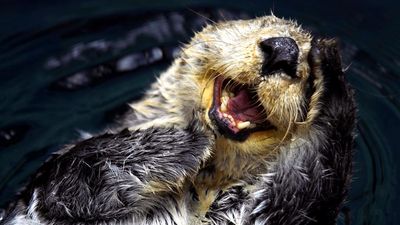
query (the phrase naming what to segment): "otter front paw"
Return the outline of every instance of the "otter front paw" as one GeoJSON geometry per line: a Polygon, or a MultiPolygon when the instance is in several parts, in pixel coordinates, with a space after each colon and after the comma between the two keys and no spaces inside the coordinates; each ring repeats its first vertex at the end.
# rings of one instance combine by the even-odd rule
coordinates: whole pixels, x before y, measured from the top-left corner
{"type": "Polygon", "coordinates": [[[66,149],[58,153],[40,168],[30,187],[30,191],[35,191],[42,216],[50,220],[66,220],[70,221],[87,220],[105,220],[122,217],[131,214],[136,215],[159,203],[162,194],[170,193],[180,188],[185,180],[195,176],[202,163],[209,154],[211,140],[201,132],[192,128],[185,129],[165,128],[149,128],[151,129],[131,131],[127,130],[114,134],[106,134],[94,137],[78,143],[70,149],[66,149]]]}
{"type": "Polygon", "coordinates": [[[190,178],[196,175],[201,166],[211,154],[210,150],[214,140],[210,134],[206,134],[197,127],[192,124],[185,129],[178,129],[172,128],[166,129],[154,128],[143,131],[139,140],[143,150],[139,150],[138,153],[145,152],[148,154],[137,157],[141,160],[135,162],[135,164],[147,167],[150,171],[149,176],[146,176],[146,180],[159,183],[159,182],[171,185],[176,185],[182,182],[187,178],[190,178]]]}

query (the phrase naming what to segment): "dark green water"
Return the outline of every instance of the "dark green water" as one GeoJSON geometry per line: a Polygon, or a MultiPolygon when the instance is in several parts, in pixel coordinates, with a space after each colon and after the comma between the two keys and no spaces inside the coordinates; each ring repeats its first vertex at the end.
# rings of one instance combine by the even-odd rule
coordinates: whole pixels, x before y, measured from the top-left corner
{"type": "Polygon", "coordinates": [[[400,112],[400,34],[399,5],[394,1],[337,1],[333,2],[305,1],[289,2],[273,1],[242,1],[226,3],[207,1],[172,1],[168,2],[126,1],[110,2],[98,0],[58,2],[50,1],[3,1],[0,6],[0,207],[5,205],[49,154],[61,145],[78,138],[81,131],[96,132],[112,122],[126,107],[125,103],[139,98],[158,73],[167,67],[180,43],[188,40],[195,30],[199,30],[206,20],[201,14],[214,20],[252,17],[268,14],[273,9],[275,15],[296,20],[317,34],[337,37],[341,40],[344,64],[348,66],[347,77],[356,90],[359,113],[357,148],[355,156],[355,173],[349,200],[342,212],[350,212],[352,224],[400,224],[399,170],[400,152],[399,142],[400,112]]]}

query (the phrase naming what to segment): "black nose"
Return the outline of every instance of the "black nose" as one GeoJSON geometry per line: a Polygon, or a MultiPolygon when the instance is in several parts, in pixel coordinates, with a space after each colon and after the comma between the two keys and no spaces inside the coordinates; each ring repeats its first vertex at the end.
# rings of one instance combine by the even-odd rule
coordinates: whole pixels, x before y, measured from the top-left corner
{"type": "Polygon", "coordinates": [[[297,62],[299,51],[298,47],[296,43],[292,38],[286,37],[276,37],[270,38],[265,40],[260,43],[260,47],[264,55],[264,59],[262,67],[262,75],[265,76],[278,72],[283,72],[292,77],[296,77],[296,72],[297,62]]]}

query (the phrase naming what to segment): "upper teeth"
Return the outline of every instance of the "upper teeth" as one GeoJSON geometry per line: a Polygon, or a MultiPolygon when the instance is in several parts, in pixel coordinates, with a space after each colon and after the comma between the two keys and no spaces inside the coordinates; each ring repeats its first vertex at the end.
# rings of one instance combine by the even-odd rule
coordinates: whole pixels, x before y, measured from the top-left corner
{"type": "Polygon", "coordinates": [[[224,95],[221,99],[221,105],[220,109],[221,107],[221,112],[225,112],[227,111],[227,107],[229,99],[229,97],[225,96],[224,95]]]}
{"type": "Polygon", "coordinates": [[[234,93],[233,93],[229,91],[224,89],[222,92],[222,96],[230,97],[230,98],[234,97],[234,93]]]}
{"type": "Polygon", "coordinates": [[[229,98],[234,96],[235,95],[231,92],[226,91],[228,90],[224,90],[222,91],[221,104],[221,112],[225,112],[227,111],[227,107],[229,99],[229,98]]]}

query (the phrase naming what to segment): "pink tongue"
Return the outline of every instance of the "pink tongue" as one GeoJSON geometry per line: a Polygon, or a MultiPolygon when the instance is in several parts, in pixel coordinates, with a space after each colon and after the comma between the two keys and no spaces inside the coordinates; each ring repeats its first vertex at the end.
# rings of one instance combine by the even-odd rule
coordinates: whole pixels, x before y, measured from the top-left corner
{"type": "Polygon", "coordinates": [[[251,100],[251,96],[249,95],[247,90],[244,89],[239,91],[235,97],[231,98],[228,102],[228,108],[229,114],[231,114],[235,119],[243,121],[247,121],[256,122],[259,117],[261,116],[261,112],[257,109],[257,105],[251,100]]]}

